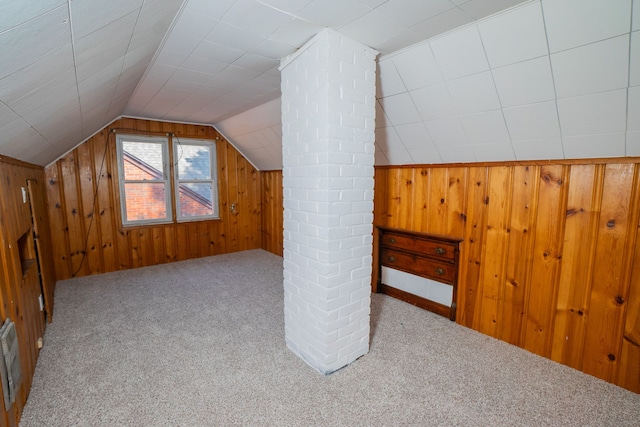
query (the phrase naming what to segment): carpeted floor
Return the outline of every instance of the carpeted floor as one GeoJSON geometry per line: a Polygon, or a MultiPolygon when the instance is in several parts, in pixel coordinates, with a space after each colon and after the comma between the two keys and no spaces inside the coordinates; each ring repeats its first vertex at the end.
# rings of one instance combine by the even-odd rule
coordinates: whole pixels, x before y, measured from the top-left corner
{"type": "Polygon", "coordinates": [[[369,354],[332,375],[322,376],[291,353],[284,345],[282,259],[265,251],[256,250],[58,282],[56,292],[54,322],[48,326],[32,389],[20,426],[394,426],[464,425],[475,426],[640,426],[640,396],[458,325],[446,319],[383,295],[372,295],[371,345],[369,354]]]}

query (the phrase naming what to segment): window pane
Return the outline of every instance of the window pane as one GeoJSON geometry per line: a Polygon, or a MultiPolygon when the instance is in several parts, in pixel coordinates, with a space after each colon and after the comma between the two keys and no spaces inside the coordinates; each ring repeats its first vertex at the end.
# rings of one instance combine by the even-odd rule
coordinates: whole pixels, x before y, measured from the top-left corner
{"type": "Polygon", "coordinates": [[[167,219],[167,214],[166,191],[164,183],[125,183],[126,221],[144,220],[167,219]]]}
{"type": "Polygon", "coordinates": [[[181,217],[190,217],[208,215],[213,214],[213,199],[212,186],[210,182],[205,183],[181,183],[179,186],[179,195],[180,211],[181,217]]]}
{"type": "Polygon", "coordinates": [[[180,180],[188,180],[211,179],[211,165],[210,146],[178,144],[177,151],[178,176],[180,180]]]}
{"type": "Polygon", "coordinates": [[[125,180],[164,180],[163,167],[163,151],[161,143],[147,142],[139,142],[123,141],[122,145],[124,165],[124,170],[125,180]]]}

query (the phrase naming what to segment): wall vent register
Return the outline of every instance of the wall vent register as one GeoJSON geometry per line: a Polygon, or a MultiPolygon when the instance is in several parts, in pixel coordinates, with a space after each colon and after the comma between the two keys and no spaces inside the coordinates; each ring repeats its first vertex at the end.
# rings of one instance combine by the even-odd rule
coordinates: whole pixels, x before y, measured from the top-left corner
{"type": "Polygon", "coordinates": [[[456,316],[456,303],[459,262],[459,245],[462,239],[377,226],[378,236],[378,273],[377,292],[381,292],[444,316],[454,321],[456,316]]]}
{"type": "Polygon", "coordinates": [[[0,342],[2,350],[2,360],[0,360],[0,376],[2,383],[2,388],[4,397],[5,409],[9,409],[11,405],[15,402],[17,392],[21,383],[21,369],[20,364],[19,349],[15,325],[8,317],[0,329],[0,342]]]}

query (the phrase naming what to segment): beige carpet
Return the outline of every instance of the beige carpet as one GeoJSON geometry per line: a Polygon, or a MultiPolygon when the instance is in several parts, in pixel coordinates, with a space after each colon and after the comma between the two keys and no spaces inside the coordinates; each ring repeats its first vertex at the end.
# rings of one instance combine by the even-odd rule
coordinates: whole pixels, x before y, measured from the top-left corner
{"type": "Polygon", "coordinates": [[[58,282],[54,322],[48,326],[30,397],[19,426],[432,426],[640,426],[640,396],[475,332],[426,311],[382,295],[372,295],[372,336],[370,353],[349,366],[327,377],[317,373],[286,349],[283,333],[282,258],[257,250],[58,282]]]}

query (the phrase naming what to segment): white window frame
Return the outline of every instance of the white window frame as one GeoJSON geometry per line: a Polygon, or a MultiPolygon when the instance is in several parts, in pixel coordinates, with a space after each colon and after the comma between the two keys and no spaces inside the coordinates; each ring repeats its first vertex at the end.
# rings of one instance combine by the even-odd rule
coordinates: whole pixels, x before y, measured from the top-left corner
{"type": "Polygon", "coordinates": [[[172,223],[174,220],[173,211],[171,175],[169,165],[169,137],[117,134],[117,158],[119,178],[121,217],[123,226],[129,226],[172,223]],[[135,142],[160,144],[162,148],[163,166],[162,174],[164,179],[158,180],[125,180],[124,167],[123,142],[135,142]],[[127,215],[125,186],[128,183],[149,183],[151,182],[164,183],[165,189],[166,218],[156,219],[128,220],[127,215]]]}
{"type": "Polygon", "coordinates": [[[187,222],[220,218],[219,212],[217,178],[217,169],[216,142],[212,140],[185,138],[174,137],[172,141],[173,146],[174,170],[174,188],[177,222],[187,222]],[[212,213],[208,215],[188,216],[182,216],[180,198],[180,183],[210,183],[212,191],[212,213]],[[181,157],[180,150],[181,145],[200,146],[205,146],[209,148],[210,160],[210,179],[180,179],[178,163],[181,157]]]}

